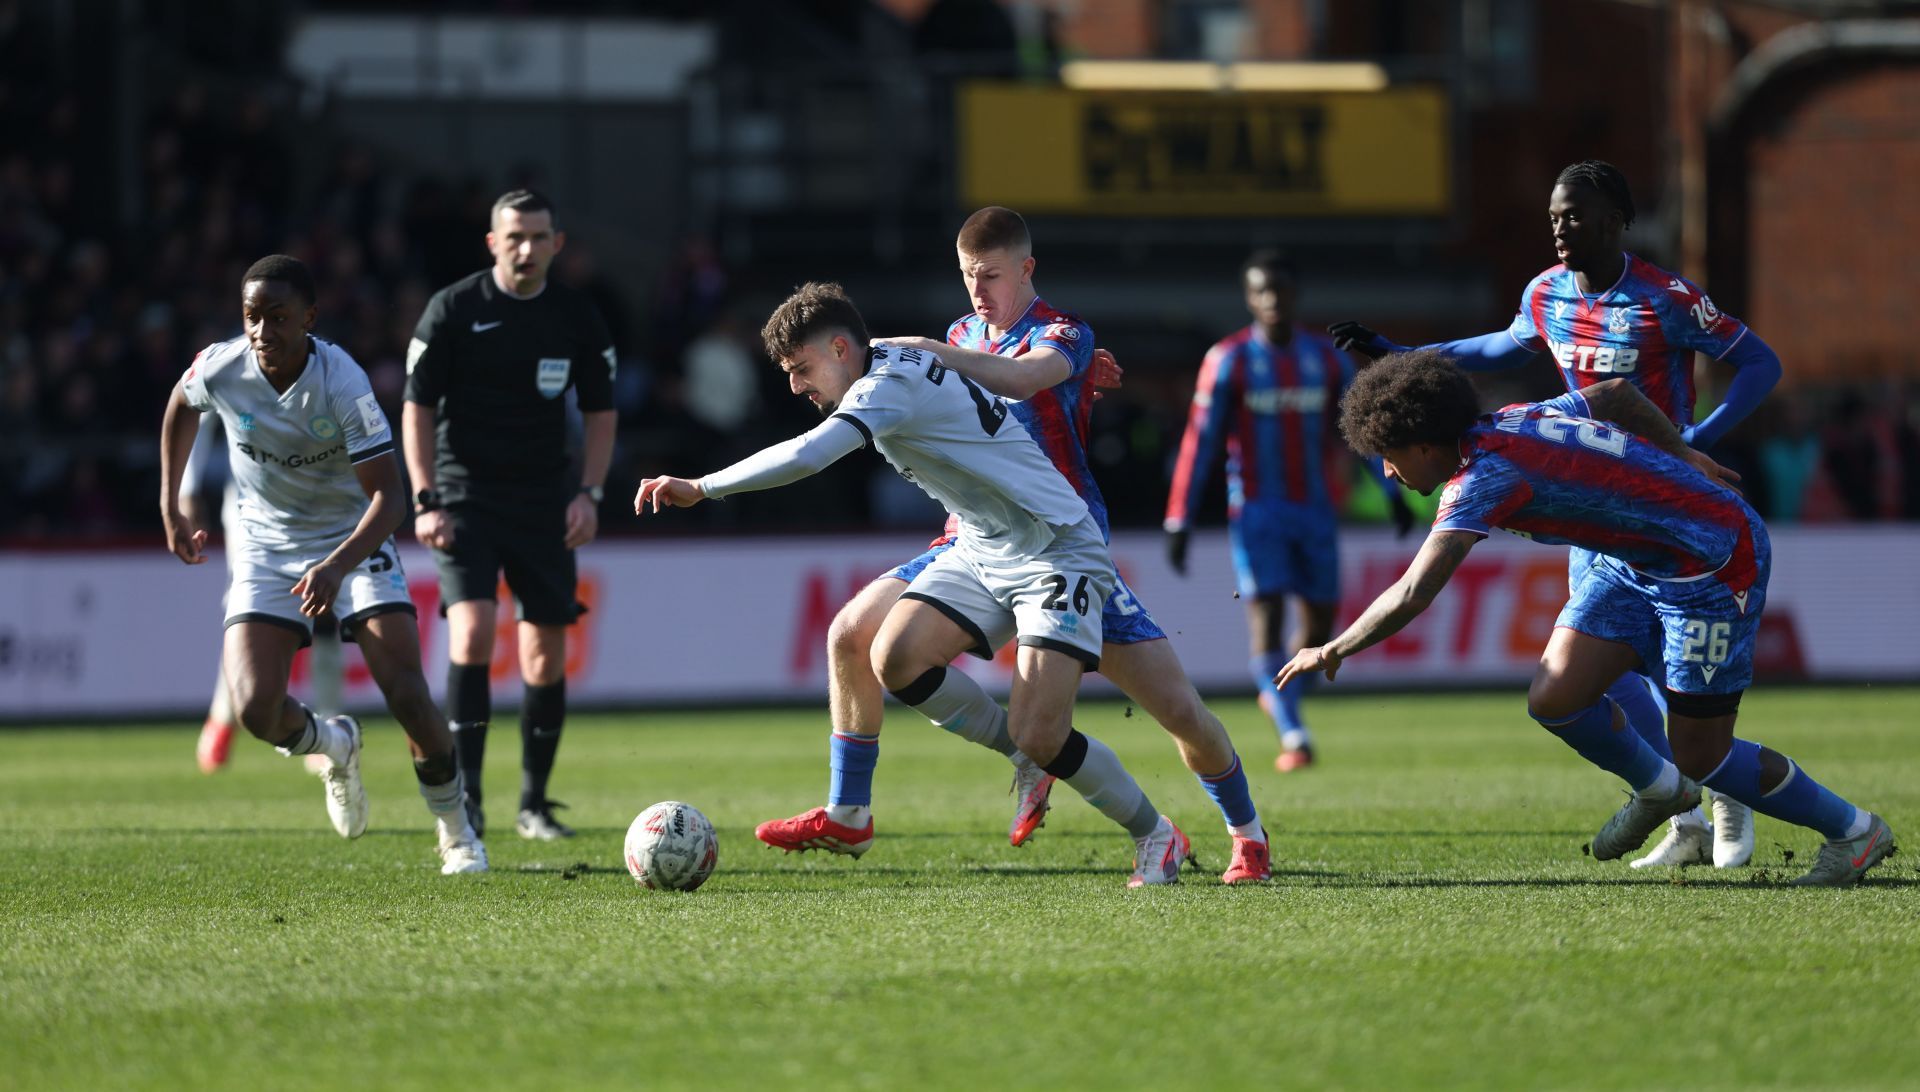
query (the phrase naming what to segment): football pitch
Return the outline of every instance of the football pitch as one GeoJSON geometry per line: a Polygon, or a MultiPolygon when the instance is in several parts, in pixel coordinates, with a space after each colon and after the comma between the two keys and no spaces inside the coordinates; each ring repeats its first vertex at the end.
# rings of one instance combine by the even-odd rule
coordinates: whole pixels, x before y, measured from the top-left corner
{"type": "MultiPolygon", "coordinates": [[[[1812,861],[1818,836],[1760,817],[1754,868],[1638,871],[1585,858],[1581,846],[1623,799],[1620,788],[1526,719],[1520,694],[1325,697],[1311,706],[1322,762],[1303,774],[1272,773],[1273,735],[1250,700],[1215,703],[1240,745],[1274,838],[1276,881],[1261,888],[1220,887],[1228,842],[1215,811],[1152,723],[1118,703],[1083,704],[1076,723],[1114,745],[1159,805],[1191,834],[1204,865],[1175,888],[1127,892],[1130,843],[1063,785],[1047,827],[1023,850],[1007,846],[1007,764],[893,709],[876,778],[878,841],[865,859],[779,854],[752,839],[754,824],[819,804],[826,788],[826,718],[818,709],[574,716],[553,785],[581,834],[568,843],[524,843],[511,832],[518,759],[517,722],[502,714],[489,753],[491,875],[442,878],[397,727],[370,717],[364,769],[373,815],[368,835],[346,843],[327,827],[319,781],[260,744],[237,739],[231,768],[206,778],[193,767],[193,726],[0,730],[0,1088],[1345,1087],[1913,1086],[1920,989],[1920,844],[1888,860],[1856,890],[1798,890],[1781,885],[1812,861]],[[694,802],[720,830],[719,870],[693,894],[642,891],[620,864],[624,828],[643,806],[670,797],[694,802]]],[[[1742,732],[1795,756],[1827,784],[1885,815],[1903,839],[1920,837],[1920,689],[1761,689],[1742,708],[1742,732]]]]}

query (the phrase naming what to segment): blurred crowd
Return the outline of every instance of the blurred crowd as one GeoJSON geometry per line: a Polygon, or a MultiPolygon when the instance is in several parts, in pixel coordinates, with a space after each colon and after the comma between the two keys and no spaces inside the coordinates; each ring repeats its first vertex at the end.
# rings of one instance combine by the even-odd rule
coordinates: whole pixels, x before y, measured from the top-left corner
{"type": "MultiPolygon", "coordinates": [[[[396,419],[411,331],[431,291],[487,264],[483,241],[490,203],[502,185],[541,184],[537,166],[521,166],[494,183],[409,174],[299,116],[291,91],[260,79],[238,91],[187,81],[147,111],[128,139],[115,139],[109,103],[49,71],[0,30],[0,302],[0,544],[158,537],[157,425],[167,394],[198,348],[238,334],[238,281],[248,263],[269,252],[293,253],[313,266],[320,288],[318,333],[345,346],[368,371],[377,394],[396,419]]],[[[707,469],[806,427],[812,415],[787,395],[757,346],[758,314],[741,309],[742,285],[702,239],[685,240],[656,284],[627,284],[603,270],[588,237],[573,235],[554,275],[592,295],[609,322],[622,361],[616,393],[622,426],[602,524],[612,534],[635,526],[627,503],[640,476],[707,469]]],[[[1771,521],[1920,519],[1920,395],[1911,383],[1881,389],[1781,389],[1717,454],[1746,475],[1749,495],[1771,521]]],[[[746,504],[702,506],[675,528],[816,529],[937,524],[938,512],[866,454],[863,473],[832,475],[746,504]]],[[[1164,482],[1203,343],[1189,360],[1128,360],[1128,388],[1100,403],[1090,454],[1104,481],[1164,482]]],[[[1109,497],[1117,525],[1158,526],[1165,490],[1145,487],[1109,497]]]]}

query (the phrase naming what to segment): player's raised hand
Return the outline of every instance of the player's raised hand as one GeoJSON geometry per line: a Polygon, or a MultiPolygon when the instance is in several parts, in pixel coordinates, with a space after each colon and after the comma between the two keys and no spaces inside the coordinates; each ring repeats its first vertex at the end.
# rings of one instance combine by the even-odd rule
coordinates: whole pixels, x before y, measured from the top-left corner
{"type": "Polygon", "coordinates": [[[1330,646],[1302,648],[1275,676],[1273,682],[1276,689],[1282,689],[1295,678],[1323,671],[1329,681],[1334,680],[1343,659],[1330,651],[1330,646]]]}
{"type": "Polygon", "coordinates": [[[291,590],[301,599],[300,613],[309,617],[318,617],[331,607],[338,594],[344,573],[333,562],[322,562],[307,571],[291,590]]]}
{"type": "Polygon", "coordinates": [[[1094,352],[1089,371],[1089,383],[1093,390],[1093,399],[1097,401],[1104,396],[1100,393],[1104,389],[1120,389],[1124,375],[1123,370],[1110,352],[1103,348],[1097,348],[1094,352]]]}
{"type": "Polygon", "coordinates": [[[1394,350],[1394,346],[1372,329],[1356,321],[1348,320],[1332,324],[1326,329],[1333,338],[1337,349],[1354,352],[1376,360],[1394,350]]]}
{"type": "Polygon", "coordinates": [[[650,503],[651,511],[657,513],[667,506],[680,507],[691,507],[706,498],[697,483],[687,479],[668,476],[660,476],[643,481],[636,495],[634,506],[636,515],[646,515],[650,503]]]}

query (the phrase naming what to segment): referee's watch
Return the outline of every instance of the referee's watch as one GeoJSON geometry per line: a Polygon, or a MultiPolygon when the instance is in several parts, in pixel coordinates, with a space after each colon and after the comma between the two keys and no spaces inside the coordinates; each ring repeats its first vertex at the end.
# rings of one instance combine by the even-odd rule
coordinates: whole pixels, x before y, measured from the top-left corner
{"type": "Polygon", "coordinates": [[[417,492],[414,498],[416,515],[441,509],[443,505],[440,495],[435,489],[427,488],[417,492]]]}
{"type": "Polygon", "coordinates": [[[604,486],[594,485],[582,485],[578,492],[589,497],[591,501],[597,505],[604,501],[604,486]]]}

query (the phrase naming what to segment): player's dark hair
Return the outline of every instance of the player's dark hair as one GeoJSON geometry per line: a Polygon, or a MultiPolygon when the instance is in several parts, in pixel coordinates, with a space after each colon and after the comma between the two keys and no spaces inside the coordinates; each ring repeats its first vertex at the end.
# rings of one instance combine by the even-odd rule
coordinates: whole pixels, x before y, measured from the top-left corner
{"type": "Polygon", "coordinates": [[[989,206],[975,211],[963,224],[957,236],[957,249],[969,255],[977,255],[1002,248],[1015,253],[1029,252],[1031,248],[1031,237],[1024,219],[1012,210],[997,206],[989,206]]]}
{"type": "Polygon", "coordinates": [[[1350,447],[1366,457],[1420,444],[1452,444],[1480,416],[1479,399],[1468,377],[1445,355],[1437,349],[1418,349],[1388,355],[1362,369],[1341,402],[1339,427],[1350,447]]]}
{"type": "Polygon", "coordinates": [[[1612,164],[1599,160],[1584,160],[1566,167],[1556,179],[1556,185],[1564,186],[1585,185],[1594,189],[1621,214],[1624,226],[1631,226],[1636,218],[1636,210],[1629,186],[1623,173],[1612,164]]]}
{"type": "Polygon", "coordinates": [[[248,268],[243,278],[243,285],[256,281],[277,281],[287,284],[309,305],[316,303],[317,297],[314,279],[307,265],[296,258],[282,254],[274,254],[259,259],[248,268]]]}
{"type": "Polygon", "coordinates": [[[1242,278],[1249,272],[1256,269],[1262,270],[1270,275],[1282,276],[1289,280],[1297,279],[1295,267],[1290,259],[1280,251],[1271,247],[1254,250],[1243,263],[1241,269],[1242,278]]]}
{"type": "Polygon", "coordinates": [[[523,214],[544,211],[549,213],[554,230],[558,230],[558,216],[551,201],[538,191],[523,188],[513,190],[503,194],[496,199],[490,212],[489,225],[495,222],[503,210],[512,209],[523,214]]]}
{"type": "Polygon", "coordinates": [[[777,361],[789,360],[802,345],[831,330],[845,330],[862,349],[868,344],[869,336],[863,318],[840,284],[829,282],[810,282],[801,286],[776,308],[763,327],[761,334],[768,353],[777,361]]]}

